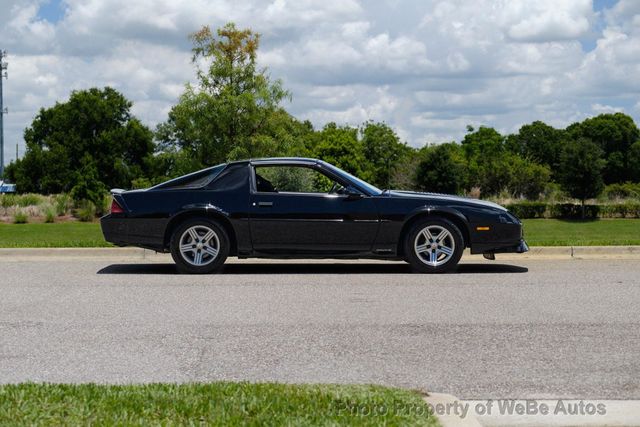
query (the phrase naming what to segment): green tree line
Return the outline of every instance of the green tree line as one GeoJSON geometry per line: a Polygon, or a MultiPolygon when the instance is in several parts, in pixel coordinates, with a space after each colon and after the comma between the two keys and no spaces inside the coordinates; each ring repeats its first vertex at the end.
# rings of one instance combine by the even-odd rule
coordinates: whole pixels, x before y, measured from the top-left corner
{"type": "Polygon", "coordinates": [[[193,45],[192,60],[197,75],[196,84],[187,84],[176,105],[171,108],[166,121],[151,130],[131,114],[132,103],[114,88],[94,88],[72,92],[68,100],[40,110],[24,134],[26,154],[6,167],[6,176],[15,183],[20,192],[53,193],[71,193],[74,199],[98,202],[108,188],[141,188],[212,165],[238,159],[277,156],[317,157],[334,164],[380,187],[472,195],[486,197],[504,194],[517,198],[537,199],[550,188],[560,187],[572,196],[583,201],[599,194],[605,185],[640,181],[640,133],[632,118],[622,113],[604,114],[558,129],[539,121],[523,125],[516,134],[503,135],[491,127],[468,128],[462,141],[412,147],[401,141],[395,131],[385,123],[369,121],[354,127],[329,123],[317,130],[309,121],[301,121],[289,114],[282,105],[293,97],[280,80],[272,79],[267,70],[256,65],[261,36],[249,29],[239,29],[231,23],[215,31],[206,26],[190,36],[193,45]]]}

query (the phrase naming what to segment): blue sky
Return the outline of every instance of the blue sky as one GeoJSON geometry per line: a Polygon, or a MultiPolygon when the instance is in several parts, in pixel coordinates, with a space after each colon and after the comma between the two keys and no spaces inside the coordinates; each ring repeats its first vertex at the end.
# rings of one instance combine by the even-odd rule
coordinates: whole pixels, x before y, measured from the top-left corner
{"type": "Polygon", "coordinates": [[[629,77],[640,75],[640,0],[400,0],[182,0],[3,0],[3,13],[0,17],[0,47],[9,50],[10,78],[5,84],[5,103],[11,111],[5,119],[6,159],[13,160],[16,142],[24,151],[22,134],[40,108],[65,100],[72,90],[113,85],[134,102],[133,112],[151,128],[163,121],[188,82],[194,80],[187,35],[206,23],[216,28],[231,20],[262,33],[259,61],[293,93],[293,100],[284,107],[297,117],[319,127],[330,121],[357,126],[367,120],[385,121],[413,146],[462,139],[467,124],[492,126],[504,133],[515,132],[522,125],[539,119],[558,127],[604,112],[622,111],[640,120],[640,80],[629,77]]]}
{"type": "Polygon", "coordinates": [[[46,20],[54,24],[61,20],[64,16],[64,8],[61,0],[45,0],[40,6],[38,12],[38,17],[46,20]]]}

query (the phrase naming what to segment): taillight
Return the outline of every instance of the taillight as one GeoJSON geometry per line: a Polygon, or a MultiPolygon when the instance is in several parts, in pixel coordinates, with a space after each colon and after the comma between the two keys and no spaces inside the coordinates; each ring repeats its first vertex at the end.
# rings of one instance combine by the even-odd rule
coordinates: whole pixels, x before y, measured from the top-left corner
{"type": "Polygon", "coordinates": [[[110,213],[124,213],[124,212],[123,208],[119,205],[115,199],[113,199],[112,202],[110,210],[110,213]]]}

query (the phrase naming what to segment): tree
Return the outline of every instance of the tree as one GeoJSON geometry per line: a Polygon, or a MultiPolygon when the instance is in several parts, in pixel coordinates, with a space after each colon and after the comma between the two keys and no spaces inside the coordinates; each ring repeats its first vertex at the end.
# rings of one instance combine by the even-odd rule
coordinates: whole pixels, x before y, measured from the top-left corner
{"type": "Polygon", "coordinates": [[[636,141],[630,148],[628,154],[628,162],[630,166],[630,174],[629,178],[635,182],[640,182],[640,140],[636,141]]]}
{"type": "Polygon", "coordinates": [[[86,166],[84,158],[88,155],[96,172],[96,178],[103,187],[128,187],[133,179],[143,176],[148,172],[148,162],[153,150],[152,133],[130,113],[132,103],[114,89],[108,87],[103,89],[92,89],[72,92],[69,100],[46,109],[41,109],[31,125],[25,131],[26,152],[23,158],[10,165],[7,172],[20,191],[46,193],[68,192],[76,185],[79,171],[86,166]]]}
{"type": "Polygon", "coordinates": [[[353,127],[345,126],[339,126],[334,123],[328,123],[321,131],[314,134],[312,139],[311,152],[313,156],[339,167],[350,173],[360,177],[364,179],[368,179],[364,156],[361,142],[358,138],[358,129],[353,127]]]}
{"type": "Polygon", "coordinates": [[[487,156],[494,156],[502,154],[505,149],[505,138],[493,128],[482,126],[477,130],[470,126],[467,127],[468,132],[461,142],[465,152],[468,158],[477,157],[480,155],[487,156]]]}
{"type": "Polygon", "coordinates": [[[510,153],[503,160],[508,166],[511,172],[507,186],[508,191],[515,197],[523,197],[532,200],[538,199],[550,180],[551,175],[551,171],[547,165],[542,165],[527,159],[510,153]]]}
{"type": "Polygon", "coordinates": [[[102,200],[107,190],[104,185],[100,180],[98,170],[92,157],[87,153],[81,160],[82,167],[76,172],[76,183],[71,190],[71,196],[76,202],[89,201],[98,207],[102,204],[102,200]]]}
{"type": "Polygon", "coordinates": [[[605,161],[602,157],[602,149],[595,143],[589,139],[585,138],[580,138],[576,140],[570,140],[565,146],[561,154],[560,171],[560,179],[561,185],[571,196],[580,200],[582,207],[582,218],[584,218],[585,211],[584,207],[586,199],[595,197],[601,192],[604,187],[602,172],[605,165],[605,161]]]}
{"type": "Polygon", "coordinates": [[[274,116],[287,114],[279,108],[281,102],[291,96],[283,87],[280,80],[271,81],[265,69],[258,69],[256,62],[260,36],[249,29],[239,30],[233,23],[229,23],[213,34],[208,25],[192,35],[193,49],[192,61],[196,68],[198,82],[196,86],[188,84],[177,105],[172,108],[167,121],[157,128],[157,137],[161,144],[161,150],[185,150],[199,167],[235,159],[273,155],[286,151],[273,127],[274,116]]]}
{"type": "Polygon", "coordinates": [[[460,152],[460,146],[455,143],[446,143],[437,145],[425,146],[420,153],[421,160],[418,164],[415,178],[416,186],[419,190],[439,193],[456,194],[462,190],[464,182],[464,164],[461,160],[460,152]]]}
{"type": "Polygon", "coordinates": [[[363,153],[368,165],[370,182],[375,185],[384,188],[390,188],[391,184],[391,179],[398,164],[408,149],[406,145],[401,143],[398,136],[389,126],[384,123],[377,123],[370,121],[364,124],[360,129],[363,153]]]}
{"type": "Polygon", "coordinates": [[[568,127],[567,131],[573,139],[588,138],[598,145],[603,150],[603,157],[606,161],[604,172],[604,180],[605,184],[624,182],[630,180],[634,166],[628,159],[628,151],[633,144],[640,139],[640,131],[631,117],[622,113],[604,114],[587,119],[580,123],[575,123],[568,127]]]}
{"type": "Polygon", "coordinates": [[[391,178],[390,188],[401,190],[408,190],[412,191],[417,190],[416,181],[417,170],[420,159],[416,148],[405,145],[405,150],[401,155],[392,173],[391,178]]]}
{"type": "Polygon", "coordinates": [[[537,163],[549,166],[553,171],[558,169],[563,142],[563,131],[554,128],[540,121],[536,121],[530,124],[522,126],[519,130],[517,134],[510,135],[507,141],[507,145],[512,151],[521,156],[532,160],[537,163]]]}
{"type": "Polygon", "coordinates": [[[510,175],[510,170],[509,165],[502,161],[506,151],[505,146],[505,138],[493,128],[481,126],[477,131],[468,125],[467,129],[469,132],[465,136],[462,142],[462,147],[468,174],[468,179],[465,186],[468,190],[474,187],[479,187],[483,195],[490,195],[497,194],[505,187],[510,175]]]}

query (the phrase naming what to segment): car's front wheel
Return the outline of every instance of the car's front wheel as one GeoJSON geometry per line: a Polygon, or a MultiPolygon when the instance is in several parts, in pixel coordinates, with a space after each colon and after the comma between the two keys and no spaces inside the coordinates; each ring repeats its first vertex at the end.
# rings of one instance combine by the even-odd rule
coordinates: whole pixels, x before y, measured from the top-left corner
{"type": "Polygon", "coordinates": [[[464,248],[464,241],[461,233],[457,226],[450,221],[443,218],[429,218],[417,222],[412,226],[405,238],[405,257],[415,271],[425,273],[438,273],[450,271],[456,267],[462,255],[464,248]]]}
{"type": "Polygon", "coordinates": [[[172,257],[180,273],[199,274],[211,273],[219,270],[225,262],[229,252],[229,239],[223,227],[216,222],[205,218],[195,218],[186,221],[176,228],[172,235],[170,246],[172,257]]]}

